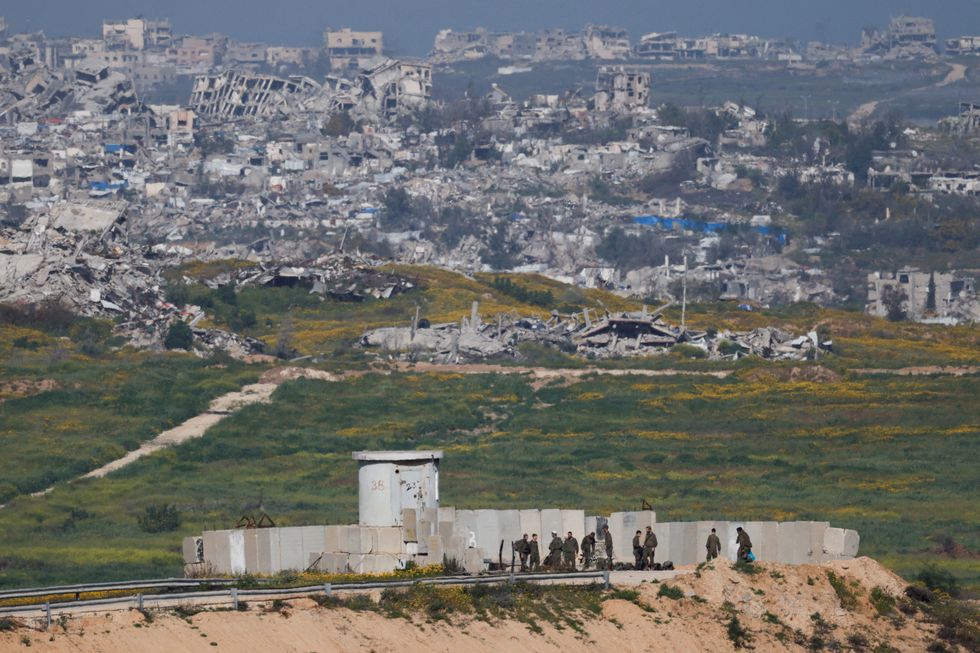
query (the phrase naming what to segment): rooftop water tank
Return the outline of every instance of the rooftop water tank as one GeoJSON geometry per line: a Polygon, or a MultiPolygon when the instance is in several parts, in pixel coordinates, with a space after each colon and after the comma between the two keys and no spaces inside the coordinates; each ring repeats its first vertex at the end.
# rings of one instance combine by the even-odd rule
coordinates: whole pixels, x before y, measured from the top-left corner
{"type": "Polygon", "coordinates": [[[361,525],[382,527],[402,525],[402,509],[415,508],[420,514],[423,508],[439,508],[438,478],[439,463],[444,452],[432,450],[415,451],[362,451],[353,453],[353,458],[359,462],[359,521],[361,525]]]}

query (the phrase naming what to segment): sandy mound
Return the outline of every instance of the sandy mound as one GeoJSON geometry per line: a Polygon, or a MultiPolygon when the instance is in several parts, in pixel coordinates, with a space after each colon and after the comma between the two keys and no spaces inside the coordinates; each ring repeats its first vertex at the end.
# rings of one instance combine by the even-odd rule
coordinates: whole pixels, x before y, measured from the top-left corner
{"type": "Polygon", "coordinates": [[[603,602],[599,614],[579,615],[581,627],[559,626],[540,620],[534,627],[516,617],[479,619],[470,615],[450,614],[450,622],[429,620],[419,612],[410,618],[388,617],[376,612],[321,607],[309,599],[292,600],[281,606],[252,604],[247,612],[206,611],[185,619],[173,613],[157,613],[149,624],[138,612],[118,612],[72,619],[45,632],[23,629],[0,633],[0,650],[22,650],[28,640],[34,650],[58,652],[105,652],[282,651],[297,652],[398,651],[402,653],[532,651],[694,651],[732,651],[733,615],[756,651],[798,651],[813,646],[813,638],[820,637],[826,650],[855,648],[854,642],[866,642],[869,651],[884,643],[899,651],[924,651],[936,638],[936,627],[916,616],[880,615],[868,600],[875,586],[898,596],[905,584],[869,558],[800,567],[760,563],[753,575],[736,570],[726,561],[717,562],[664,583],[639,582],[603,602]],[[828,578],[828,571],[841,578],[854,602],[846,609],[828,578]],[[683,599],[667,597],[678,589],[684,593],[683,599]]]}

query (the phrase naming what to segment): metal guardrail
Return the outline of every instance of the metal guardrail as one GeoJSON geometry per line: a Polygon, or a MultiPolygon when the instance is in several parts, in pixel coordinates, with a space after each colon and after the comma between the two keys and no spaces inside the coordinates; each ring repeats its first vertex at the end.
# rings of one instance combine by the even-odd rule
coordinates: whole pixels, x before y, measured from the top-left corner
{"type": "MultiPolygon", "coordinates": [[[[393,581],[377,581],[314,585],[290,588],[244,589],[231,587],[226,590],[210,590],[157,594],[138,594],[120,597],[38,604],[0,608],[0,616],[13,616],[40,612],[49,627],[55,612],[60,614],[87,611],[92,608],[115,610],[163,607],[167,604],[198,601],[208,605],[230,605],[237,610],[240,601],[249,599],[292,598],[321,594],[331,596],[336,592],[350,592],[409,587],[419,584],[464,586],[471,585],[570,580],[602,579],[606,587],[610,586],[609,570],[604,571],[537,574],[501,574],[482,576],[435,577],[393,581]]],[[[109,589],[139,589],[165,583],[168,581],[132,581],[134,582],[96,585],[60,586],[55,592],[48,591],[57,588],[43,588],[23,591],[35,593],[31,596],[41,596],[71,593],[76,590],[62,591],[66,588],[96,588],[83,591],[105,591],[109,589]],[[48,594],[37,594],[43,591],[48,594]]],[[[208,579],[207,583],[233,584],[235,579],[208,579]]],[[[206,584],[195,579],[195,584],[206,584]]],[[[172,583],[166,587],[178,587],[172,583]]]]}
{"type": "Polygon", "coordinates": [[[97,584],[81,584],[7,590],[0,591],[0,601],[8,599],[40,597],[67,594],[79,594],[132,589],[171,588],[194,587],[204,585],[234,585],[238,580],[231,578],[209,578],[199,579],[177,578],[167,578],[130,581],[109,582],[97,584]]]}

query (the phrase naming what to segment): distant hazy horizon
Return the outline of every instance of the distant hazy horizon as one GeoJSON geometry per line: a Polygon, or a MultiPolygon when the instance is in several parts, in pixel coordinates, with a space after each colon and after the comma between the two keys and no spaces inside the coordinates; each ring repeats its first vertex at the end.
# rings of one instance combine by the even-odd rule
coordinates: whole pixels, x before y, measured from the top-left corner
{"type": "Polygon", "coordinates": [[[610,0],[597,7],[595,2],[583,0],[498,0],[489,3],[470,0],[363,0],[343,3],[308,0],[172,0],[162,9],[161,3],[143,0],[41,0],[0,9],[13,31],[42,31],[51,36],[93,36],[100,33],[102,20],[138,16],[171,18],[175,34],[219,32],[239,40],[306,46],[319,46],[324,26],[384,30],[387,47],[399,54],[424,55],[430,49],[436,32],[441,28],[468,29],[480,26],[495,30],[537,30],[548,26],[579,30],[587,22],[611,24],[628,28],[633,40],[650,31],[677,31],[686,35],[726,32],[751,33],[769,37],[786,37],[842,43],[857,43],[862,25],[885,25],[890,17],[905,14],[934,17],[940,39],[967,34],[980,34],[980,0],[942,0],[941,4],[924,0],[824,0],[820,2],[791,0],[610,0]]]}

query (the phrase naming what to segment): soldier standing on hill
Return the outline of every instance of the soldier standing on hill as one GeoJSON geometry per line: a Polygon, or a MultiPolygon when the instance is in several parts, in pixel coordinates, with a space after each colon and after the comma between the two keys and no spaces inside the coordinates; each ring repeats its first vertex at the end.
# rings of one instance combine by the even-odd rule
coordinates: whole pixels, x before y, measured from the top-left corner
{"type": "Polygon", "coordinates": [[[579,552],[579,544],[577,540],[573,535],[571,531],[569,531],[565,540],[561,547],[564,554],[564,566],[572,571],[576,571],[576,557],[579,552]]]}
{"type": "Polygon", "coordinates": [[[583,568],[588,569],[591,565],[596,543],[595,533],[593,532],[584,537],[581,545],[583,568]]]}
{"type": "Polygon", "coordinates": [[[635,559],[634,566],[636,570],[642,570],[644,566],[644,562],[643,547],[641,543],[641,531],[637,530],[632,542],[634,558],[635,559]]]}
{"type": "Polygon", "coordinates": [[[529,566],[531,572],[539,569],[541,564],[538,536],[537,534],[532,534],[532,538],[529,544],[529,552],[530,562],[529,566]]]}
{"type": "Polygon", "coordinates": [[[611,570],[613,565],[613,539],[606,524],[603,527],[605,550],[607,561],[607,568],[611,570]]]}
{"type": "Polygon", "coordinates": [[[549,554],[546,562],[551,568],[556,570],[561,568],[561,561],[563,545],[561,540],[556,531],[552,531],[552,539],[549,545],[549,554]]]}
{"type": "Polygon", "coordinates": [[[707,555],[706,560],[708,562],[718,557],[721,546],[720,540],[716,534],[716,529],[712,528],[706,542],[707,555]]]}
{"type": "Polygon", "coordinates": [[[748,561],[747,556],[751,551],[752,543],[748,534],[742,527],[737,527],[737,535],[736,542],[738,543],[737,558],[738,561],[748,561]]]}
{"type": "Polygon", "coordinates": [[[647,525],[646,529],[646,533],[643,545],[643,554],[646,565],[649,569],[653,569],[654,566],[655,550],[658,544],[657,538],[651,527],[647,525]]]}
{"type": "Polygon", "coordinates": [[[527,563],[531,550],[530,543],[528,539],[528,534],[524,533],[522,539],[516,543],[515,550],[519,555],[521,566],[521,572],[527,571],[527,563]]]}

